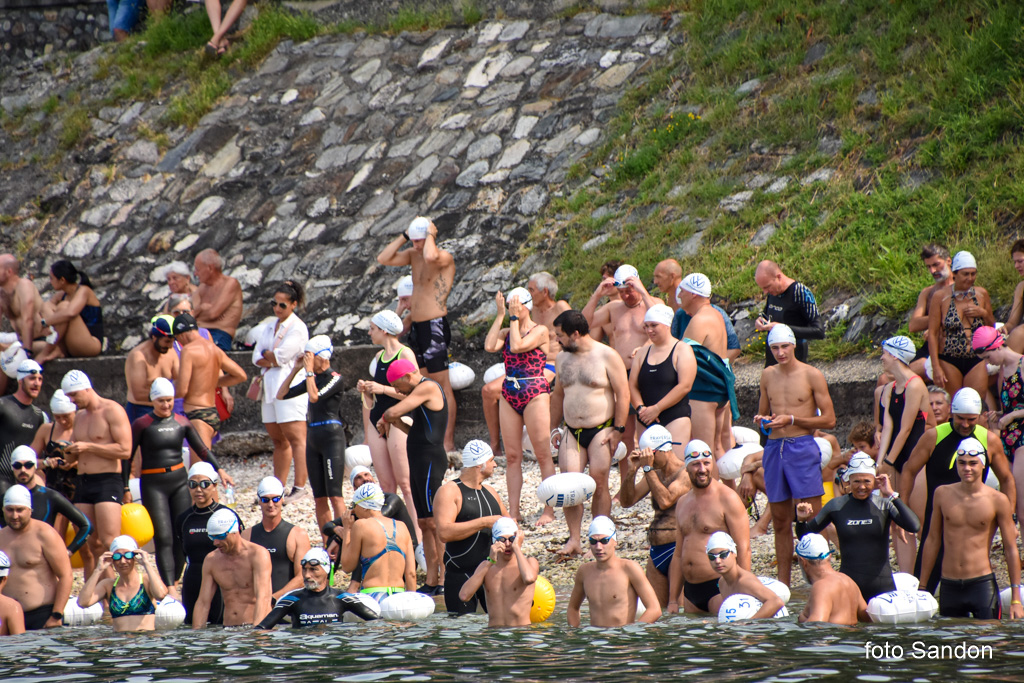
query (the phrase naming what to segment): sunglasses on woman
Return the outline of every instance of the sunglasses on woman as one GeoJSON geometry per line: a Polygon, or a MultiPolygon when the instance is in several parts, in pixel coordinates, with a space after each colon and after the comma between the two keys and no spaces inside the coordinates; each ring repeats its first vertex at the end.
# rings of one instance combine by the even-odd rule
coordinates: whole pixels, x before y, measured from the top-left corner
{"type": "Polygon", "coordinates": [[[211,487],[216,485],[212,480],[203,480],[201,481],[189,480],[188,485],[190,489],[202,488],[204,490],[211,487]]]}

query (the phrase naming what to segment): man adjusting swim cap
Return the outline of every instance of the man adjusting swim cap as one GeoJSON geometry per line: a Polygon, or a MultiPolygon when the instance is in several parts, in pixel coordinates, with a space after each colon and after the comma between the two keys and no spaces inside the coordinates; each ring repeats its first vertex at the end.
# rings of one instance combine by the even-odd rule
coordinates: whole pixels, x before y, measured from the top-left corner
{"type": "Polygon", "coordinates": [[[781,323],[773,326],[768,334],[767,343],[769,347],[776,344],[784,344],[786,343],[796,345],[796,340],[795,335],[790,327],[781,323]]]}

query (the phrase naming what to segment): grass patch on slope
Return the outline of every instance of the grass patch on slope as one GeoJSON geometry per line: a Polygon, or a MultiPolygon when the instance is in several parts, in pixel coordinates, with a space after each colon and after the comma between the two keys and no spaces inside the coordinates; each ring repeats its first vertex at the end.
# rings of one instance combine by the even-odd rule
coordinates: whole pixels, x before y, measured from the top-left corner
{"type": "Polygon", "coordinates": [[[572,170],[575,180],[596,176],[566,187],[549,212],[561,221],[537,225],[538,238],[559,237],[559,281],[580,306],[593,289],[601,262],[621,257],[637,266],[646,280],[659,259],[679,256],[681,246],[700,232],[698,255],[680,258],[685,272],[702,271],[711,278],[717,294],[734,303],[761,296],[752,279],[756,264],[765,257],[779,261],[788,274],[810,285],[821,303],[829,296],[863,294],[867,310],[901,317],[929,281],[917,257],[922,243],[933,241],[973,251],[981,264],[978,283],[992,291],[997,306],[1008,303],[1015,281],[1007,250],[1024,222],[1024,165],[1020,148],[1024,101],[1024,7],[1010,3],[859,0],[831,4],[806,0],[695,0],[687,3],[651,2],[653,10],[680,10],[688,41],[623,100],[604,144],[572,170]],[[747,190],[752,197],[734,212],[721,208],[722,199],[747,190]],[[750,239],[767,223],[777,228],[765,246],[751,246],[750,239]],[[612,238],[590,252],[579,249],[588,239],[608,232],[612,238]],[[803,64],[809,49],[820,42],[828,48],[814,64],[803,64]],[[808,182],[808,176],[825,167],[835,172],[828,181],[808,182]],[[752,94],[737,94],[737,87],[754,78],[762,82],[752,94]],[[615,210],[611,218],[592,219],[591,212],[605,204],[615,210]]]}

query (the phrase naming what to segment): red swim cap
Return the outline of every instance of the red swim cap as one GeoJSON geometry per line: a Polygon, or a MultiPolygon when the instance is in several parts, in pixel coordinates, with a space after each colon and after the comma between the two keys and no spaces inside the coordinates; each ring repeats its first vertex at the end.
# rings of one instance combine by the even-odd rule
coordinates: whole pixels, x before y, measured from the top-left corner
{"type": "Polygon", "coordinates": [[[400,358],[390,364],[387,371],[387,379],[390,384],[394,384],[395,381],[408,374],[416,372],[417,368],[410,360],[400,358]]]}
{"type": "Polygon", "coordinates": [[[990,326],[981,326],[974,332],[972,340],[972,347],[977,352],[981,352],[998,348],[1004,345],[1004,339],[997,329],[990,326]]]}

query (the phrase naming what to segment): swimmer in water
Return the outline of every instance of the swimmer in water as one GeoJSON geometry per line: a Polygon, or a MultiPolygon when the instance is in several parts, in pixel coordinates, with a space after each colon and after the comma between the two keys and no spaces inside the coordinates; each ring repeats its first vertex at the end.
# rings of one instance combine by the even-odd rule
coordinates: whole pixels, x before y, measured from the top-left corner
{"type": "Polygon", "coordinates": [[[760,601],[763,605],[750,619],[759,619],[772,618],[784,605],[782,599],[773,591],[766,586],[751,572],[739,566],[737,559],[737,545],[730,535],[724,532],[715,532],[709,539],[706,546],[707,556],[714,571],[720,575],[719,586],[720,594],[710,600],[710,613],[717,613],[723,601],[734,593],[748,595],[760,601]]]}
{"type": "Polygon", "coordinates": [[[263,547],[241,538],[238,516],[231,509],[219,509],[211,515],[207,524],[207,534],[217,548],[203,562],[201,591],[194,607],[192,629],[197,630],[205,628],[213,599],[218,587],[222,595],[224,610],[223,622],[226,627],[259,623],[269,612],[271,605],[271,562],[269,552],[263,547]]]}
{"type": "Polygon", "coordinates": [[[385,501],[384,493],[376,483],[367,483],[357,489],[353,495],[354,506],[351,512],[344,510],[342,516],[341,566],[346,572],[351,573],[359,566],[362,570],[362,588],[360,592],[369,595],[379,602],[392,594],[416,590],[416,569],[413,542],[405,524],[399,525],[394,519],[386,520],[381,511],[385,501]]]}
{"type": "Polygon", "coordinates": [[[618,557],[615,550],[617,545],[615,523],[606,516],[597,516],[592,522],[588,531],[590,545],[595,561],[582,564],[577,571],[567,613],[567,619],[570,626],[578,628],[581,624],[580,609],[584,598],[589,602],[591,625],[601,627],[619,627],[636,621],[637,599],[642,601],[646,610],[638,621],[649,623],[656,621],[662,614],[656,593],[637,562],[618,557]]]}
{"type": "Polygon", "coordinates": [[[812,622],[823,622],[841,625],[854,625],[860,621],[871,621],[866,612],[867,605],[856,583],[843,573],[835,571],[829,561],[830,550],[827,542],[823,536],[815,533],[807,533],[797,545],[796,552],[800,567],[807,582],[812,586],[806,606],[797,619],[799,623],[812,622]]]}
{"type": "Polygon", "coordinates": [[[17,635],[25,632],[24,619],[24,613],[21,606],[17,601],[2,594],[4,588],[8,580],[11,564],[9,557],[4,552],[0,551],[0,636],[17,635]]]}
{"type": "Polygon", "coordinates": [[[480,563],[476,571],[460,589],[459,599],[466,603],[482,585],[487,596],[489,627],[529,626],[531,622],[530,614],[533,603],[535,583],[538,576],[539,564],[535,558],[526,556],[522,551],[523,535],[515,521],[509,517],[501,517],[492,525],[491,535],[492,543],[488,557],[480,563]]]}
{"type": "Polygon", "coordinates": [[[168,590],[162,579],[152,556],[139,548],[133,537],[122,535],[115,538],[109,551],[100,556],[96,569],[81,590],[78,599],[79,606],[87,608],[103,600],[108,602],[114,631],[155,631],[155,618],[156,604],[167,595],[168,590]],[[100,579],[111,566],[116,577],[100,579]],[[143,569],[142,574],[137,570],[140,563],[143,569]]]}

